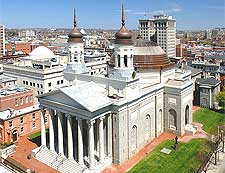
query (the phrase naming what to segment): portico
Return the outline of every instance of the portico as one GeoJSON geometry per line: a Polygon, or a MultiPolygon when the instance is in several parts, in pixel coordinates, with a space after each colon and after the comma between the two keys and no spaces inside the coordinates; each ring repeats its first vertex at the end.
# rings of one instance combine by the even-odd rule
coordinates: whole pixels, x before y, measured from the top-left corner
{"type": "MultiPolygon", "coordinates": [[[[93,170],[96,168],[96,165],[104,164],[104,162],[112,157],[112,113],[109,109],[105,108],[101,111],[101,105],[98,105],[94,108],[90,106],[85,107],[79,106],[79,108],[71,107],[67,104],[70,102],[77,105],[78,103],[74,97],[73,100],[69,100],[65,103],[63,103],[66,93],[71,91],[66,91],[63,89],[59,89],[59,98],[57,102],[53,100],[47,100],[40,98],[42,116],[41,121],[42,121],[41,136],[41,145],[47,147],[49,151],[55,153],[61,157],[68,159],[72,161],[76,161],[80,166],[93,170]],[[44,119],[46,111],[50,113],[49,120],[49,143],[47,143],[45,131],[44,119]]],[[[100,103],[107,104],[110,107],[111,101],[107,99],[100,103]]],[[[45,94],[45,97],[51,97],[50,94],[45,94]]],[[[92,96],[89,92],[89,101],[92,96]]]]}

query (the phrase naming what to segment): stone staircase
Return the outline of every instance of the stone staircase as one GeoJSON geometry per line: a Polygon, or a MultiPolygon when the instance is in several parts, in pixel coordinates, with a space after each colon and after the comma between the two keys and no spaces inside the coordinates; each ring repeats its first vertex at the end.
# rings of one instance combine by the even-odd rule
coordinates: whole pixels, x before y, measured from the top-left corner
{"type": "Polygon", "coordinates": [[[35,154],[35,158],[41,162],[56,170],[57,170],[62,173],[72,173],[76,172],[77,173],[81,173],[87,171],[87,168],[80,166],[76,161],[72,161],[60,155],[57,155],[57,154],[50,151],[46,148],[42,148],[35,154]]]}

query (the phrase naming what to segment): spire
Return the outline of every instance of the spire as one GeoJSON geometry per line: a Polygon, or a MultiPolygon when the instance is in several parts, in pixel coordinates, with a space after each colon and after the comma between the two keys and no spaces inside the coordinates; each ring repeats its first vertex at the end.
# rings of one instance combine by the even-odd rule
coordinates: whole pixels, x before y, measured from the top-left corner
{"type": "Polygon", "coordinates": [[[84,36],[80,33],[81,32],[77,30],[77,21],[76,14],[76,10],[75,6],[77,5],[74,5],[74,28],[70,33],[68,36],[69,37],[68,42],[73,43],[83,43],[82,37],[84,36]]]}
{"type": "Polygon", "coordinates": [[[122,4],[122,26],[125,26],[125,20],[124,7],[124,1],[122,4]]]}
{"type": "Polygon", "coordinates": [[[76,14],[76,10],[74,6],[74,30],[76,28],[77,24],[76,14]]]}

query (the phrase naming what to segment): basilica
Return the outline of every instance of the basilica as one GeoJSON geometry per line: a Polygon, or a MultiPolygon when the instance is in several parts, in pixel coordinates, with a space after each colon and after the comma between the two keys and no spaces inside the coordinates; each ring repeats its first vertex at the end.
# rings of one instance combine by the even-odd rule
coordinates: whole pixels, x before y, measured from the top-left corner
{"type": "Polygon", "coordinates": [[[68,82],[68,86],[59,89],[42,95],[38,97],[42,114],[41,146],[33,151],[33,155],[40,161],[61,172],[99,172],[111,164],[120,164],[130,159],[144,146],[164,132],[170,132],[179,135],[183,135],[186,131],[186,127],[192,123],[193,83],[191,79],[191,72],[182,68],[177,68],[170,61],[161,47],[150,41],[144,40],[139,37],[136,39],[132,38],[132,33],[125,28],[125,21],[124,8],[122,5],[122,26],[115,36],[113,57],[109,63],[108,72],[107,76],[98,76],[89,74],[84,62],[84,47],[83,36],[77,28],[76,13],[74,17],[74,30],[69,34],[68,45],[68,54],[69,62],[64,72],[64,77],[68,82]],[[50,112],[49,123],[49,136],[46,136],[44,119],[46,112],[50,112]]]}

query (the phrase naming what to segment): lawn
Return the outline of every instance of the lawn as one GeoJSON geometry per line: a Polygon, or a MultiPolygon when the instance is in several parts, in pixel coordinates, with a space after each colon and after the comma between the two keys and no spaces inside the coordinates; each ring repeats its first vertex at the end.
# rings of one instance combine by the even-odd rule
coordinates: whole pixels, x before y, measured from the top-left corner
{"type": "Polygon", "coordinates": [[[164,142],[159,145],[147,156],[128,172],[131,173],[186,173],[190,172],[197,171],[203,162],[206,156],[210,151],[211,149],[210,145],[207,141],[206,139],[194,139],[187,143],[179,143],[179,149],[175,150],[171,148],[174,144],[174,141],[169,140],[164,142]],[[173,151],[168,155],[160,152],[159,151],[164,148],[170,149],[173,151]]]}
{"type": "MultiPolygon", "coordinates": [[[[41,131],[34,133],[30,135],[29,136],[30,141],[31,140],[36,138],[40,136],[41,136],[41,131]]],[[[46,129],[46,133],[48,133],[49,129],[46,129]]]]}
{"type": "Polygon", "coordinates": [[[208,109],[202,108],[193,114],[193,120],[194,122],[198,122],[202,124],[203,124],[203,130],[207,132],[208,133],[212,134],[217,135],[217,132],[218,126],[225,125],[225,114],[213,111],[208,109]]]}

